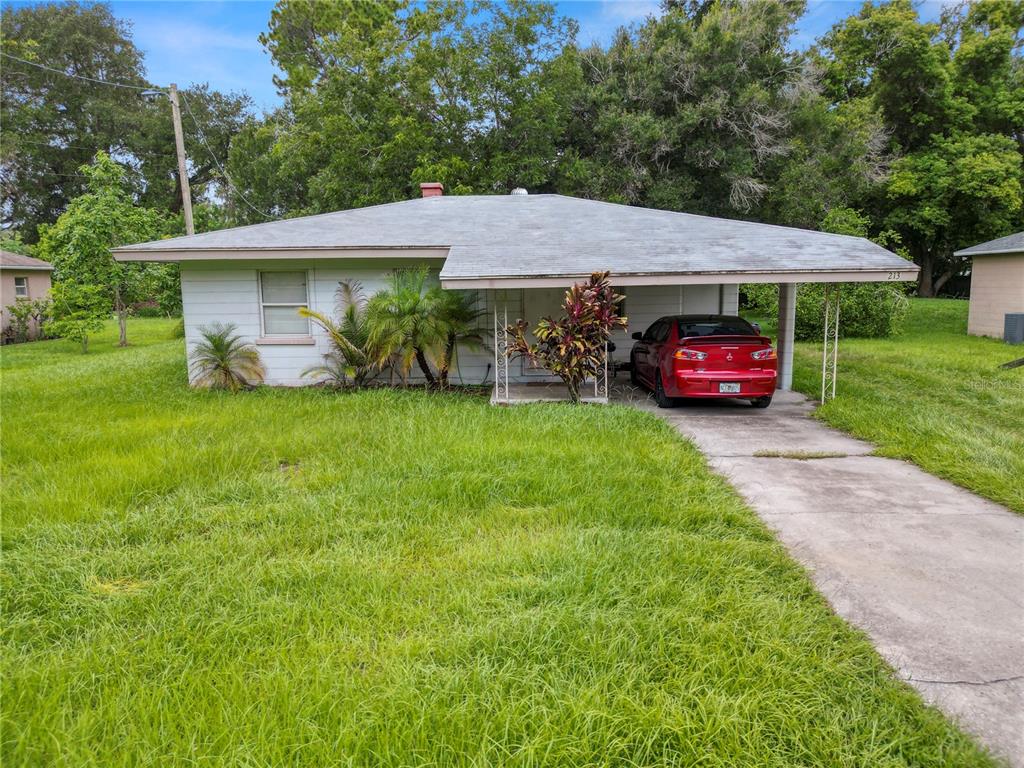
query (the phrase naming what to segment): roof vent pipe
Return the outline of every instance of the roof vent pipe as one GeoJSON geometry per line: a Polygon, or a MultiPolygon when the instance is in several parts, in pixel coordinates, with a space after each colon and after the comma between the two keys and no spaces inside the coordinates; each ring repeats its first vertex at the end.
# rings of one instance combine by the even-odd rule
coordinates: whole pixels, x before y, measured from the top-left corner
{"type": "Polygon", "coordinates": [[[528,191],[524,188],[520,187],[516,187],[511,191],[510,195],[529,195],[528,191]]]}
{"type": "Polygon", "coordinates": [[[443,194],[444,188],[442,183],[434,182],[430,183],[421,183],[420,185],[421,193],[423,198],[438,196],[442,196],[443,194]]]}

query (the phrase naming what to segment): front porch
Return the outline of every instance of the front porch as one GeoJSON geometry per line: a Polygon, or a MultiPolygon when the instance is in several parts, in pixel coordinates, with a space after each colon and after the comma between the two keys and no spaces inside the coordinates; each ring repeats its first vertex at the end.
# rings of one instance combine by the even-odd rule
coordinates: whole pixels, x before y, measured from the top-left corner
{"type": "MultiPolygon", "coordinates": [[[[606,388],[602,392],[593,380],[588,381],[581,390],[581,402],[587,404],[600,404],[617,403],[630,404],[650,401],[653,404],[653,397],[645,388],[631,384],[628,372],[622,371],[617,376],[610,374],[606,388]]],[[[512,405],[546,402],[566,402],[570,399],[565,385],[554,381],[529,381],[509,384],[503,398],[499,400],[492,394],[491,404],[512,405]]]]}

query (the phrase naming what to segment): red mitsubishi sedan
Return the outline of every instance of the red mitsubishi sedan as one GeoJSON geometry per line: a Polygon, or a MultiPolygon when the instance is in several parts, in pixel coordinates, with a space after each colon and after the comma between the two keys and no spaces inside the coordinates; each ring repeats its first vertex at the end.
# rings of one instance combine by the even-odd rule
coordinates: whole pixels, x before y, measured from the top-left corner
{"type": "Polygon", "coordinates": [[[658,406],[663,408],[673,406],[675,398],[735,398],[751,400],[756,407],[765,408],[769,406],[776,387],[777,357],[770,339],[761,335],[760,330],[739,317],[719,315],[679,315],[660,318],[643,333],[633,333],[632,338],[636,340],[630,356],[632,382],[652,388],[658,406]]]}

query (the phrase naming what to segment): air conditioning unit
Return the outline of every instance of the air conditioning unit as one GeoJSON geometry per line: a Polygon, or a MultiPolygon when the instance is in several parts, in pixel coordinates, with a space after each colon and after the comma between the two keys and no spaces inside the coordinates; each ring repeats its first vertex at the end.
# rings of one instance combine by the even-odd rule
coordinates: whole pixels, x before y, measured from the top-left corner
{"type": "Polygon", "coordinates": [[[1024,313],[1006,313],[1004,319],[1004,339],[1007,343],[1016,344],[1024,343],[1024,313]]]}

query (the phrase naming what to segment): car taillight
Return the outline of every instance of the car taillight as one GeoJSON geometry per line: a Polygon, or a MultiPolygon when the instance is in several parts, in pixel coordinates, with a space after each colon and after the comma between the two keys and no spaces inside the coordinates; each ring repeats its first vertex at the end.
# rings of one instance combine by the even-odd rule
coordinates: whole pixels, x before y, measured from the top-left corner
{"type": "Polygon", "coordinates": [[[769,348],[752,352],[751,357],[756,360],[771,360],[776,359],[776,351],[770,347],[769,348]]]}
{"type": "Polygon", "coordinates": [[[680,348],[674,352],[674,358],[678,360],[694,360],[699,361],[707,359],[707,353],[685,348],[680,348]]]}

